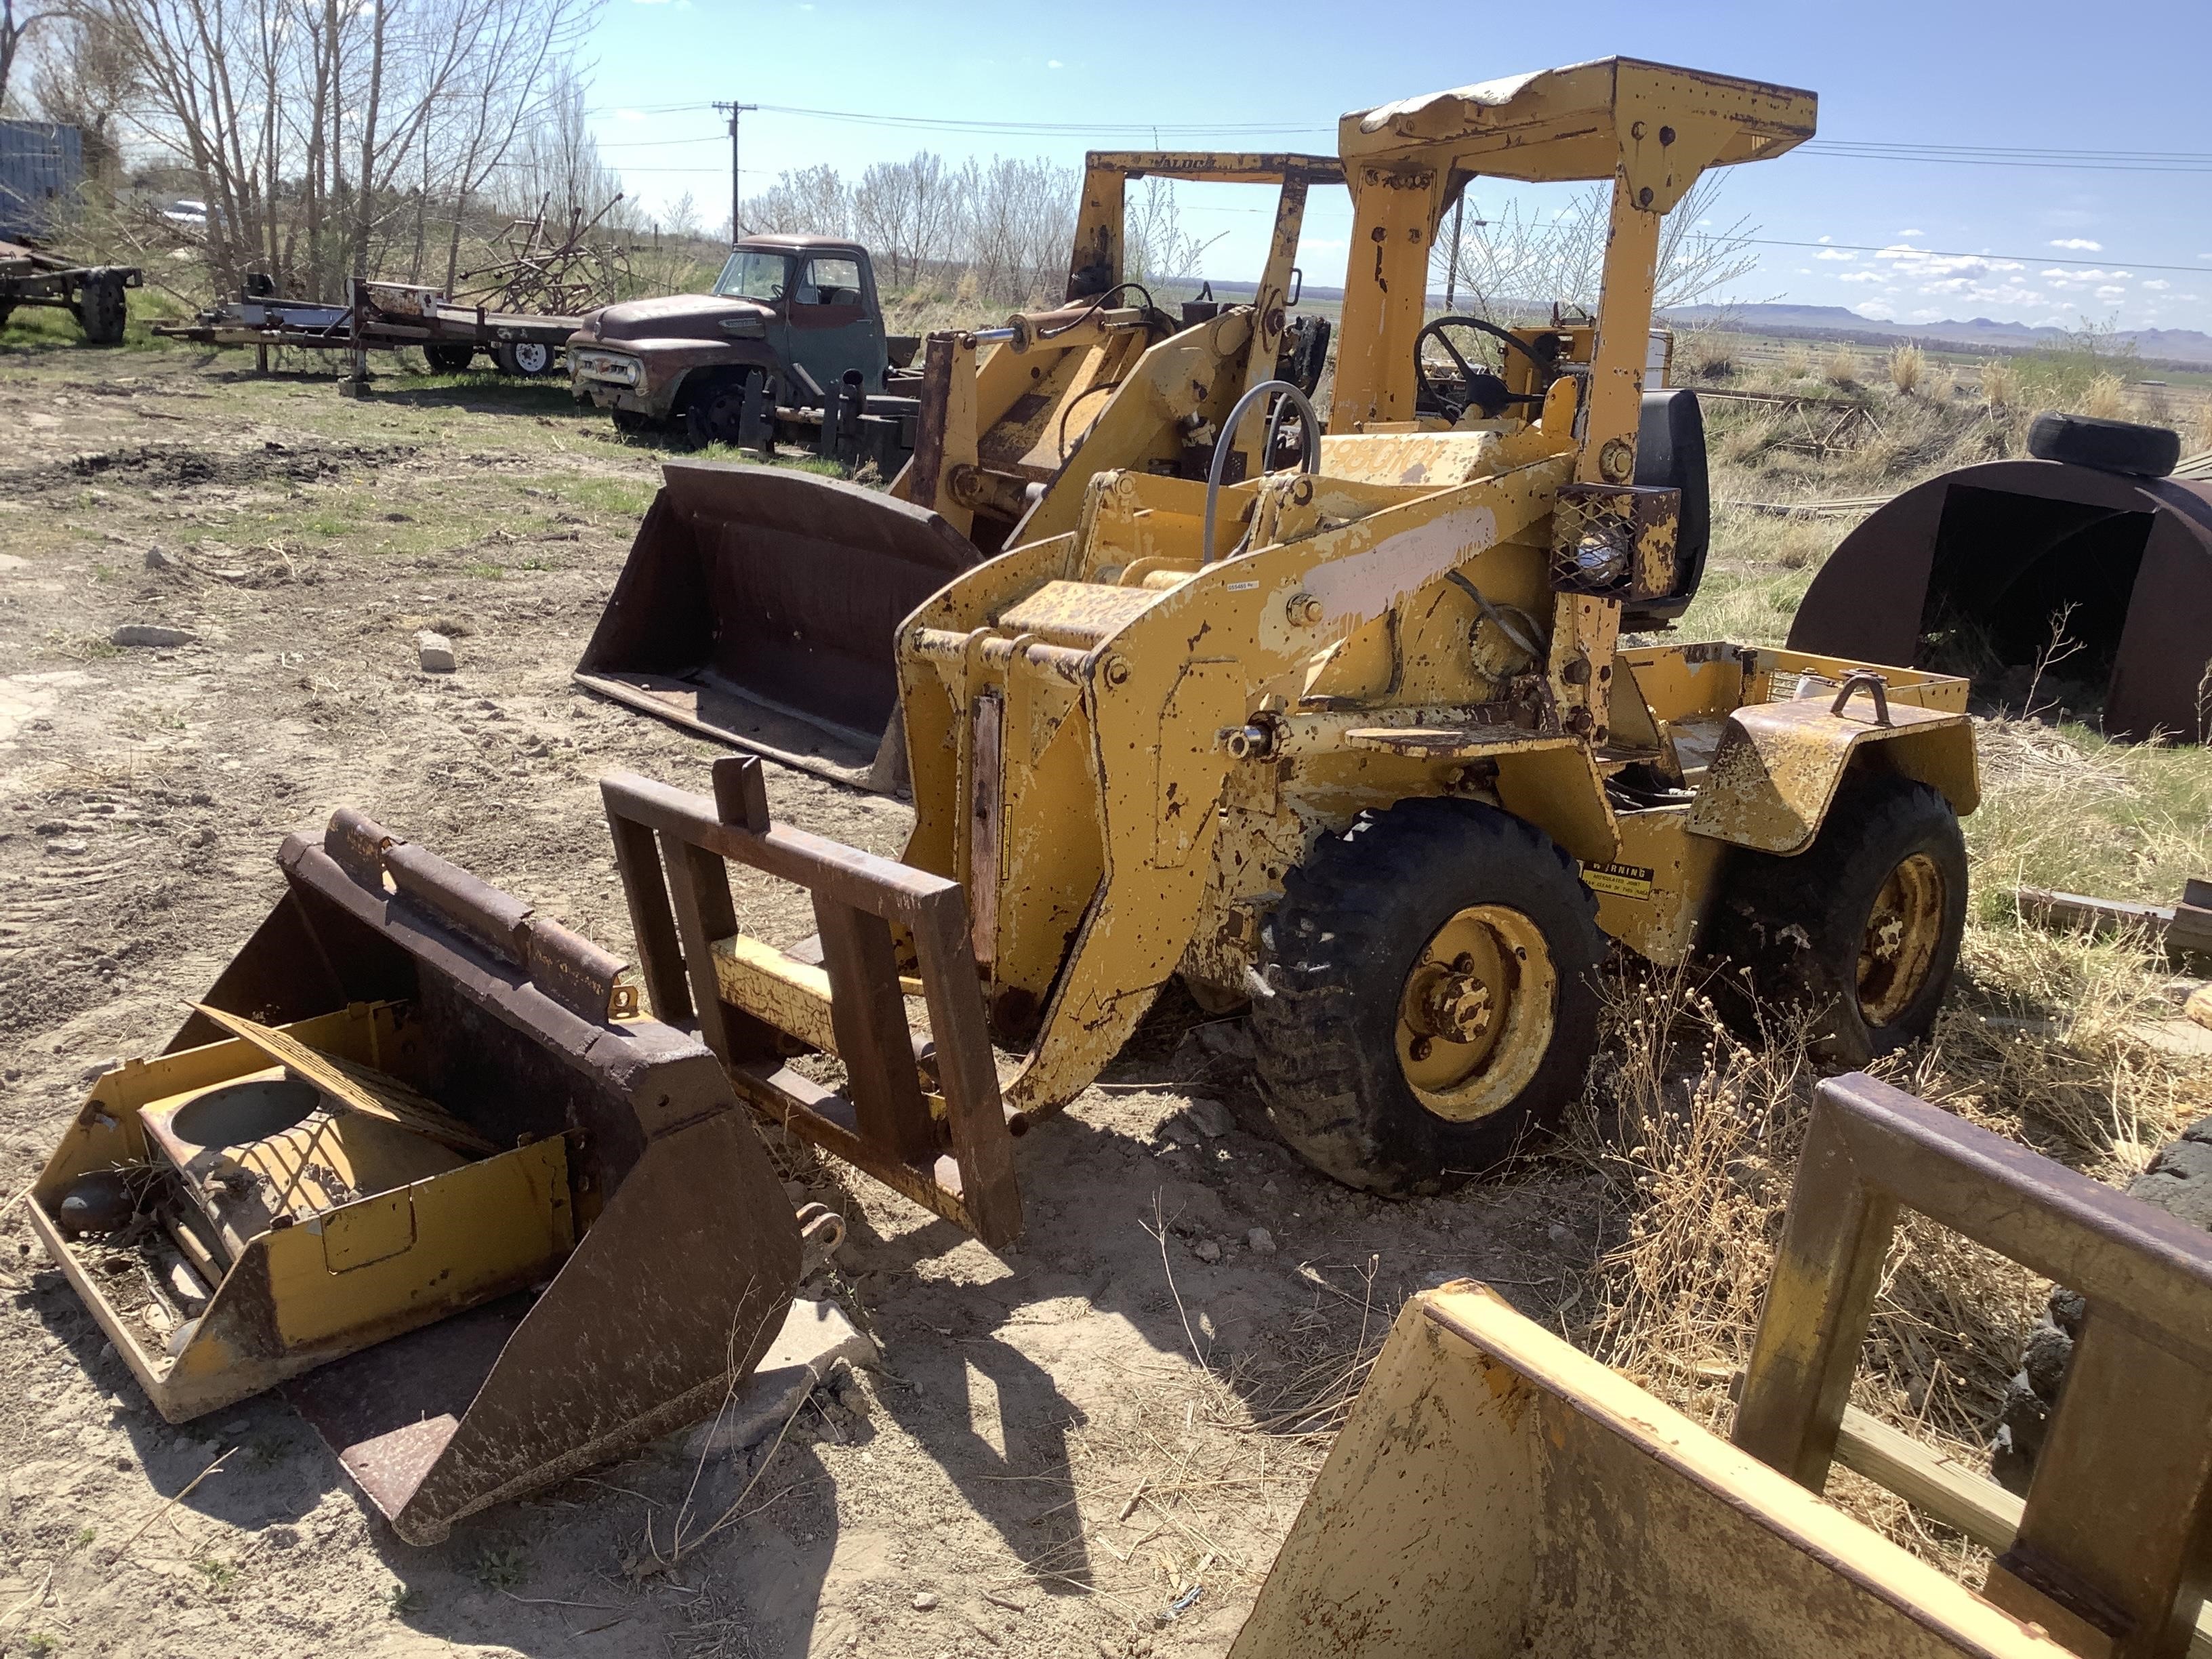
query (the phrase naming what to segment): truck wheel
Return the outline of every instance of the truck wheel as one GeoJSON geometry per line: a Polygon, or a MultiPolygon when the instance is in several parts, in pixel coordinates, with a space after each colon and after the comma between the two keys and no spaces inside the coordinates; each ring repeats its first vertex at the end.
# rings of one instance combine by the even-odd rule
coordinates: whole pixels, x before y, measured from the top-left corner
{"type": "Polygon", "coordinates": [[[1722,981],[1740,1024],[1754,1024],[1759,1004],[1794,1007],[1808,1015],[1812,1051],[1823,1060],[1851,1069],[1919,1039],[1930,1029],[1955,967],[1965,924],[1967,890],[1966,851],[1956,815],[1941,793],[1925,784],[1892,775],[1861,776],[1845,781],[1810,848],[1792,857],[1741,852],[1709,925],[1707,951],[1729,965],[1722,981]]]}
{"type": "Polygon", "coordinates": [[[523,378],[537,378],[549,372],[553,364],[554,352],[552,346],[538,341],[501,342],[493,347],[494,361],[502,373],[523,378]]]}
{"type": "Polygon", "coordinates": [[[106,345],[122,341],[128,316],[123,271],[101,269],[90,271],[81,285],[76,313],[88,343],[106,345]]]}
{"type": "Polygon", "coordinates": [[[473,359],[476,347],[465,342],[434,342],[422,346],[423,353],[431,372],[441,374],[456,374],[467,371],[473,359]]]}
{"type": "Polygon", "coordinates": [[[693,392],[684,415],[686,435],[694,447],[716,444],[736,446],[739,441],[744,406],[750,376],[742,370],[719,370],[693,392]]]}
{"type": "Polygon", "coordinates": [[[1529,1131],[1551,1125],[1580,1088],[1595,1044],[1598,1003],[1594,972],[1603,949],[1592,895],[1562,849],[1533,826],[1493,808],[1461,801],[1416,798],[1359,818],[1346,833],[1322,840],[1305,865],[1291,871],[1263,936],[1263,977],[1276,994],[1254,1001],[1259,1086],[1285,1140],[1317,1169],[1349,1186],[1392,1195],[1439,1193],[1504,1160],[1529,1131]]]}
{"type": "Polygon", "coordinates": [[[613,424],[618,432],[631,435],[643,434],[653,429],[657,423],[647,415],[641,411],[615,408],[611,412],[613,424]]]}

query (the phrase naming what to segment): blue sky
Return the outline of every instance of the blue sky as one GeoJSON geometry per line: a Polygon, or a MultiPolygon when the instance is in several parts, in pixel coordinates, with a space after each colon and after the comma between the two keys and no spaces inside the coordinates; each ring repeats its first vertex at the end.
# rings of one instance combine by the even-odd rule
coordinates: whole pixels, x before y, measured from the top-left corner
{"type": "MultiPolygon", "coordinates": [[[[1148,147],[1153,123],[1162,146],[1332,149],[1337,115],[1390,99],[1609,53],[1638,56],[1807,88],[1820,94],[1822,139],[2014,151],[1963,163],[1804,152],[1731,171],[1715,216],[1750,220],[1770,245],[1734,297],[1849,307],[1869,317],[1910,321],[1954,318],[2212,329],[2212,127],[2201,82],[2212,43],[2209,0],[2135,0],[2123,6],[1869,0],[1853,8],[1770,0],[1761,3],[1471,7],[1306,4],[1125,10],[1088,21],[1073,9],[1012,4],[898,5],[875,0],[610,0],[591,45],[593,130],[633,196],[663,208],[690,190],[710,224],[727,215],[727,137],[713,100],[933,120],[1127,125],[1138,131],[1092,136],[942,131],[763,110],[744,118],[743,155],[749,194],[785,169],[826,161],[854,178],[871,162],[928,148],[953,159],[997,153],[1079,161],[1085,148],[1148,147]],[[2021,150],[2061,151],[2069,165],[2010,165],[2021,150]],[[1257,124],[1285,130],[1238,137],[1226,130],[1257,124]]],[[[1235,280],[1256,274],[1267,221],[1248,189],[1184,187],[1184,228],[1211,239],[1203,274],[1235,280]]],[[[1310,211],[1301,261],[1316,283],[1340,280],[1347,213],[1341,191],[1321,191],[1310,211]]],[[[1505,186],[1477,185],[1474,200],[1486,213],[1502,204],[1505,186]]]]}

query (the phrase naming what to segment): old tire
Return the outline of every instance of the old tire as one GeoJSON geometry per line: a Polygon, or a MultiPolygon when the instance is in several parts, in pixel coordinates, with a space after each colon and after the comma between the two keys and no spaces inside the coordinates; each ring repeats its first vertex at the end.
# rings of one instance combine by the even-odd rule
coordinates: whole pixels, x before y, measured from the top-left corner
{"type": "Polygon", "coordinates": [[[1292,871],[1263,934],[1262,977],[1275,994],[1254,1000],[1258,1084],[1285,1140],[1320,1170],[1352,1188],[1392,1195],[1438,1193],[1504,1160],[1529,1132],[1551,1125],[1580,1088],[1595,1043],[1598,1002],[1594,971],[1603,951],[1594,898],[1563,850],[1532,825],[1480,804],[1419,798],[1361,817],[1344,834],[1323,839],[1304,865],[1292,871]]]}
{"type": "Polygon", "coordinates": [[[456,374],[468,371],[475,354],[475,345],[465,342],[434,342],[422,346],[423,354],[431,372],[440,374],[456,374]]]}
{"type": "Polygon", "coordinates": [[[627,435],[641,435],[653,430],[658,423],[649,416],[641,411],[616,408],[611,410],[612,423],[617,431],[627,435]]]}
{"type": "Polygon", "coordinates": [[[1708,930],[1706,949],[1728,969],[1721,977],[1741,1025],[1757,1030],[1760,1008],[1792,1010],[1807,1022],[1810,1046],[1817,1058],[1850,1069],[1921,1038],[1930,1029],[1952,976],[1964,930],[1967,890],[1966,853],[1956,815],[1942,795],[1928,785],[1890,775],[1847,779],[1810,848],[1790,858],[1741,851],[1708,930]]]}
{"type": "Polygon", "coordinates": [[[750,376],[742,370],[720,369],[692,390],[684,415],[685,435],[694,447],[702,447],[714,443],[736,447],[739,441],[744,408],[750,376]]]}
{"type": "Polygon", "coordinates": [[[2181,459],[2179,434],[2166,428],[2046,410],[2034,416],[2027,446],[2034,458],[2136,477],[2162,477],[2170,474],[2181,459]]]}
{"type": "Polygon", "coordinates": [[[128,316],[124,271],[101,269],[90,271],[80,287],[76,312],[87,343],[103,345],[117,344],[123,340],[128,316]]]}

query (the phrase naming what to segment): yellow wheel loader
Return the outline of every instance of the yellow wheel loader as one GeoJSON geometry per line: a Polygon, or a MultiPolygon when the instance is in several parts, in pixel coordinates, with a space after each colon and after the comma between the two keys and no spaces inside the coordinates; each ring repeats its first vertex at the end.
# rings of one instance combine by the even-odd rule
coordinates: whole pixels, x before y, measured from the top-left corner
{"type": "MultiPolygon", "coordinates": [[[[583,686],[701,733],[839,780],[888,790],[904,787],[894,646],[900,622],[947,580],[1006,547],[1073,530],[1091,479],[1104,468],[1133,468],[1202,477],[1218,447],[1223,413],[1253,386],[1281,374],[1312,391],[1328,351],[1327,320],[1291,315],[1304,283],[1293,264],[1310,186],[1342,180],[1334,158],[1308,155],[1097,152],[1089,156],[1063,308],[1011,316],[1003,327],[928,337],[912,459],[884,492],[781,468],[673,460],[575,675],[583,686]],[[1158,177],[1277,186],[1271,255],[1251,304],[1187,303],[1172,319],[1139,283],[1123,281],[1124,195],[1129,179],[1158,177]]],[[[1257,472],[1258,416],[1231,435],[1233,477],[1257,472]]]]}
{"type": "Polygon", "coordinates": [[[1232,479],[1218,448],[1204,480],[1162,465],[1097,470],[1067,527],[1024,540],[946,584],[902,624],[896,664],[916,821],[901,866],[773,827],[732,787],[708,802],[630,779],[609,782],[647,979],[666,1018],[693,1010],[752,1103],[990,1237],[1019,1223],[1005,1142],[1086,1088],[1176,975],[1211,1010],[1250,1006],[1260,1086],[1286,1140],[1336,1179],[1383,1194],[1430,1191],[1496,1163],[1577,1091],[1595,1039],[1595,965],[1613,944],[1662,964],[1723,952],[1765,994],[1803,1004],[1826,1051],[1846,1061],[1897,1047],[1929,1028],[1963,931],[1966,871],[1957,817],[1978,804],[1976,757],[1961,680],[1789,651],[1623,640],[1680,611],[1696,585],[1706,529],[1703,438],[1692,395],[1643,390],[1660,222],[1705,169],[1778,155],[1814,131],[1810,93],[1616,58],[1407,100],[1345,117],[1340,148],[1355,216],[1328,434],[1295,386],[1255,385],[1221,415],[1296,433],[1297,465],[1232,479]],[[1509,341],[1495,369],[1419,355],[1455,324],[1424,323],[1425,278],[1440,216],[1477,175],[1613,181],[1611,225],[1595,327],[1475,325],[1461,332],[1509,341]],[[733,858],[809,884],[831,878],[901,944],[926,888],[933,928],[957,906],[963,945],[902,956],[929,1000],[932,1038],[907,1046],[890,942],[844,938],[787,954],[733,934],[718,865],[733,858]],[[945,1064],[979,981],[991,1037],[1021,1054],[1006,1083],[945,1064]],[[842,1090],[779,1063],[793,1042],[846,1060],[842,1090]],[[675,885],[648,867],[654,834],[675,885]]]}

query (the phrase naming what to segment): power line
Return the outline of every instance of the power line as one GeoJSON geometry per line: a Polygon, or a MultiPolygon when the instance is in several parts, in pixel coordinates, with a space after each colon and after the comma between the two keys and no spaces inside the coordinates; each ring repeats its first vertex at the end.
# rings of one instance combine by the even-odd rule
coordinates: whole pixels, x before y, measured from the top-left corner
{"type": "Polygon", "coordinates": [[[2097,159],[2095,153],[2003,151],[1984,154],[1966,153],[1966,147],[1892,145],[1814,139],[1799,147],[1802,153],[1833,159],[1899,161],[2035,170],[2094,171],[2198,174],[2212,173],[2212,156],[2145,153],[2134,159],[2097,159]]]}

